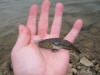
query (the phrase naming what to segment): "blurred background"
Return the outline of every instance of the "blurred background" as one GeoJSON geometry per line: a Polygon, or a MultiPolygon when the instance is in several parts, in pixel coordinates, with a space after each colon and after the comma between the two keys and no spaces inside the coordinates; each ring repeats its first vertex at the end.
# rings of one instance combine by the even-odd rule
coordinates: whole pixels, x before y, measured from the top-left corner
{"type": "MultiPolygon", "coordinates": [[[[83,27],[78,37],[75,42],[75,45],[79,48],[81,52],[87,56],[91,61],[94,60],[95,60],[96,63],[100,64],[100,0],[50,0],[51,4],[50,10],[49,21],[49,26],[50,24],[51,26],[54,15],[54,8],[56,5],[56,3],[60,2],[64,4],[64,10],[62,28],[61,33],[61,37],[63,37],[69,32],[73,25],[75,21],[79,18],[81,18],[83,21],[83,27]]],[[[18,26],[19,24],[23,24],[25,25],[27,21],[28,15],[29,10],[31,5],[35,4],[39,5],[39,10],[40,8],[41,3],[42,5],[43,0],[0,0],[0,66],[6,59],[6,57],[8,57],[15,42],[17,38],[18,32],[18,26]]],[[[40,13],[40,10],[39,11],[40,13]]],[[[39,19],[39,16],[38,17],[39,19]]]]}

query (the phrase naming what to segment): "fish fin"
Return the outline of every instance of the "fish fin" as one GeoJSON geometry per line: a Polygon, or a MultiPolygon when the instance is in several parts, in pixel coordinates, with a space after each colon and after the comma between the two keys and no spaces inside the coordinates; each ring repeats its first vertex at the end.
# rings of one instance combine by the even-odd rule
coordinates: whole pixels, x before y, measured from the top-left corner
{"type": "Polygon", "coordinates": [[[54,45],[53,44],[53,49],[57,50],[60,49],[61,49],[61,47],[54,45]]]}

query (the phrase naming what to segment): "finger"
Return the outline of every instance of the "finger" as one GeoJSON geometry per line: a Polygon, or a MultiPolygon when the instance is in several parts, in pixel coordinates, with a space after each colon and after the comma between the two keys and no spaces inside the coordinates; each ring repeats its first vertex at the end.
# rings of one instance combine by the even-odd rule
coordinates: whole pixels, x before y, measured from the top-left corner
{"type": "Polygon", "coordinates": [[[74,41],[78,35],[82,27],[83,22],[82,21],[81,19],[78,19],[75,23],[73,27],[72,28],[72,29],[64,39],[65,39],[73,43],[74,41]]]}
{"type": "Polygon", "coordinates": [[[53,35],[55,37],[59,37],[61,27],[62,23],[62,16],[64,7],[63,4],[59,3],[56,5],[55,14],[55,15],[53,23],[51,29],[51,35],[53,35]]]}
{"type": "Polygon", "coordinates": [[[30,9],[29,15],[27,23],[27,27],[30,29],[31,33],[31,35],[37,34],[36,33],[36,23],[38,11],[38,6],[37,5],[33,5],[30,9]]]}
{"type": "Polygon", "coordinates": [[[23,25],[19,25],[19,35],[17,41],[15,45],[16,48],[21,48],[29,44],[31,39],[30,37],[31,37],[30,33],[28,28],[23,25]]]}
{"type": "Polygon", "coordinates": [[[40,17],[39,22],[38,29],[38,33],[39,35],[43,35],[47,34],[48,28],[48,20],[49,12],[50,4],[49,0],[44,0],[43,4],[42,5],[40,17]]]}

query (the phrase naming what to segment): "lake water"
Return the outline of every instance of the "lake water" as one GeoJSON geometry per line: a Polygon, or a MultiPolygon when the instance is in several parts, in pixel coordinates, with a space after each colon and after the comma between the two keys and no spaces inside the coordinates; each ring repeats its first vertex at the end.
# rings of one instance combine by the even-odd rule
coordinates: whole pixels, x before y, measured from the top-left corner
{"type": "MultiPolygon", "coordinates": [[[[72,26],[73,22],[79,18],[83,19],[84,23],[84,25],[80,33],[80,34],[75,42],[77,46],[81,48],[83,50],[80,52],[88,53],[86,54],[92,53],[93,57],[95,56],[98,57],[97,60],[100,60],[100,28],[100,0],[49,0],[51,1],[50,16],[50,23],[51,25],[54,14],[54,8],[56,4],[56,3],[60,2],[64,4],[63,24],[62,36],[65,36],[66,33],[68,33],[72,26]]],[[[2,59],[7,56],[10,52],[16,40],[17,36],[17,29],[19,24],[26,24],[26,23],[28,16],[29,9],[31,5],[35,4],[39,5],[39,10],[40,8],[40,6],[43,1],[44,0],[0,0],[0,59],[2,59]]]]}

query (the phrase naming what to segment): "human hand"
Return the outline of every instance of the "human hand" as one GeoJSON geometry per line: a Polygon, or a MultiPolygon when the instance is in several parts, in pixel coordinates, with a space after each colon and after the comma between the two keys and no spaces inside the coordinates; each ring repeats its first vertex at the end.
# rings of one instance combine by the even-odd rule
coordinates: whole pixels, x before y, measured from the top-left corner
{"type": "MultiPolygon", "coordinates": [[[[28,21],[26,26],[23,25],[19,25],[19,34],[18,39],[12,51],[11,56],[12,62],[14,73],[16,75],[66,75],[68,67],[69,61],[69,51],[67,50],[62,49],[56,52],[52,52],[50,49],[46,49],[38,47],[38,46],[35,42],[35,40],[37,40],[51,38],[59,38],[60,31],[62,20],[63,8],[64,8],[62,4],[60,3],[57,4],[55,10],[55,15],[51,29],[51,31],[49,35],[48,32],[48,19],[50,3],[49,0],[44,0],[43,4],[42,5],[40,17],[38,25],[38,34],[36,34],[36,22],[38,10],[38,6],[37,5],[33,5],[30,10],[29,15],[28,21]]],[[[66,35],[64,39],[69,41],[73,43],[78,34],[79,33],[82,26],[82,20],[78,19],[75,23],[70,32],[66,35]]]]}

